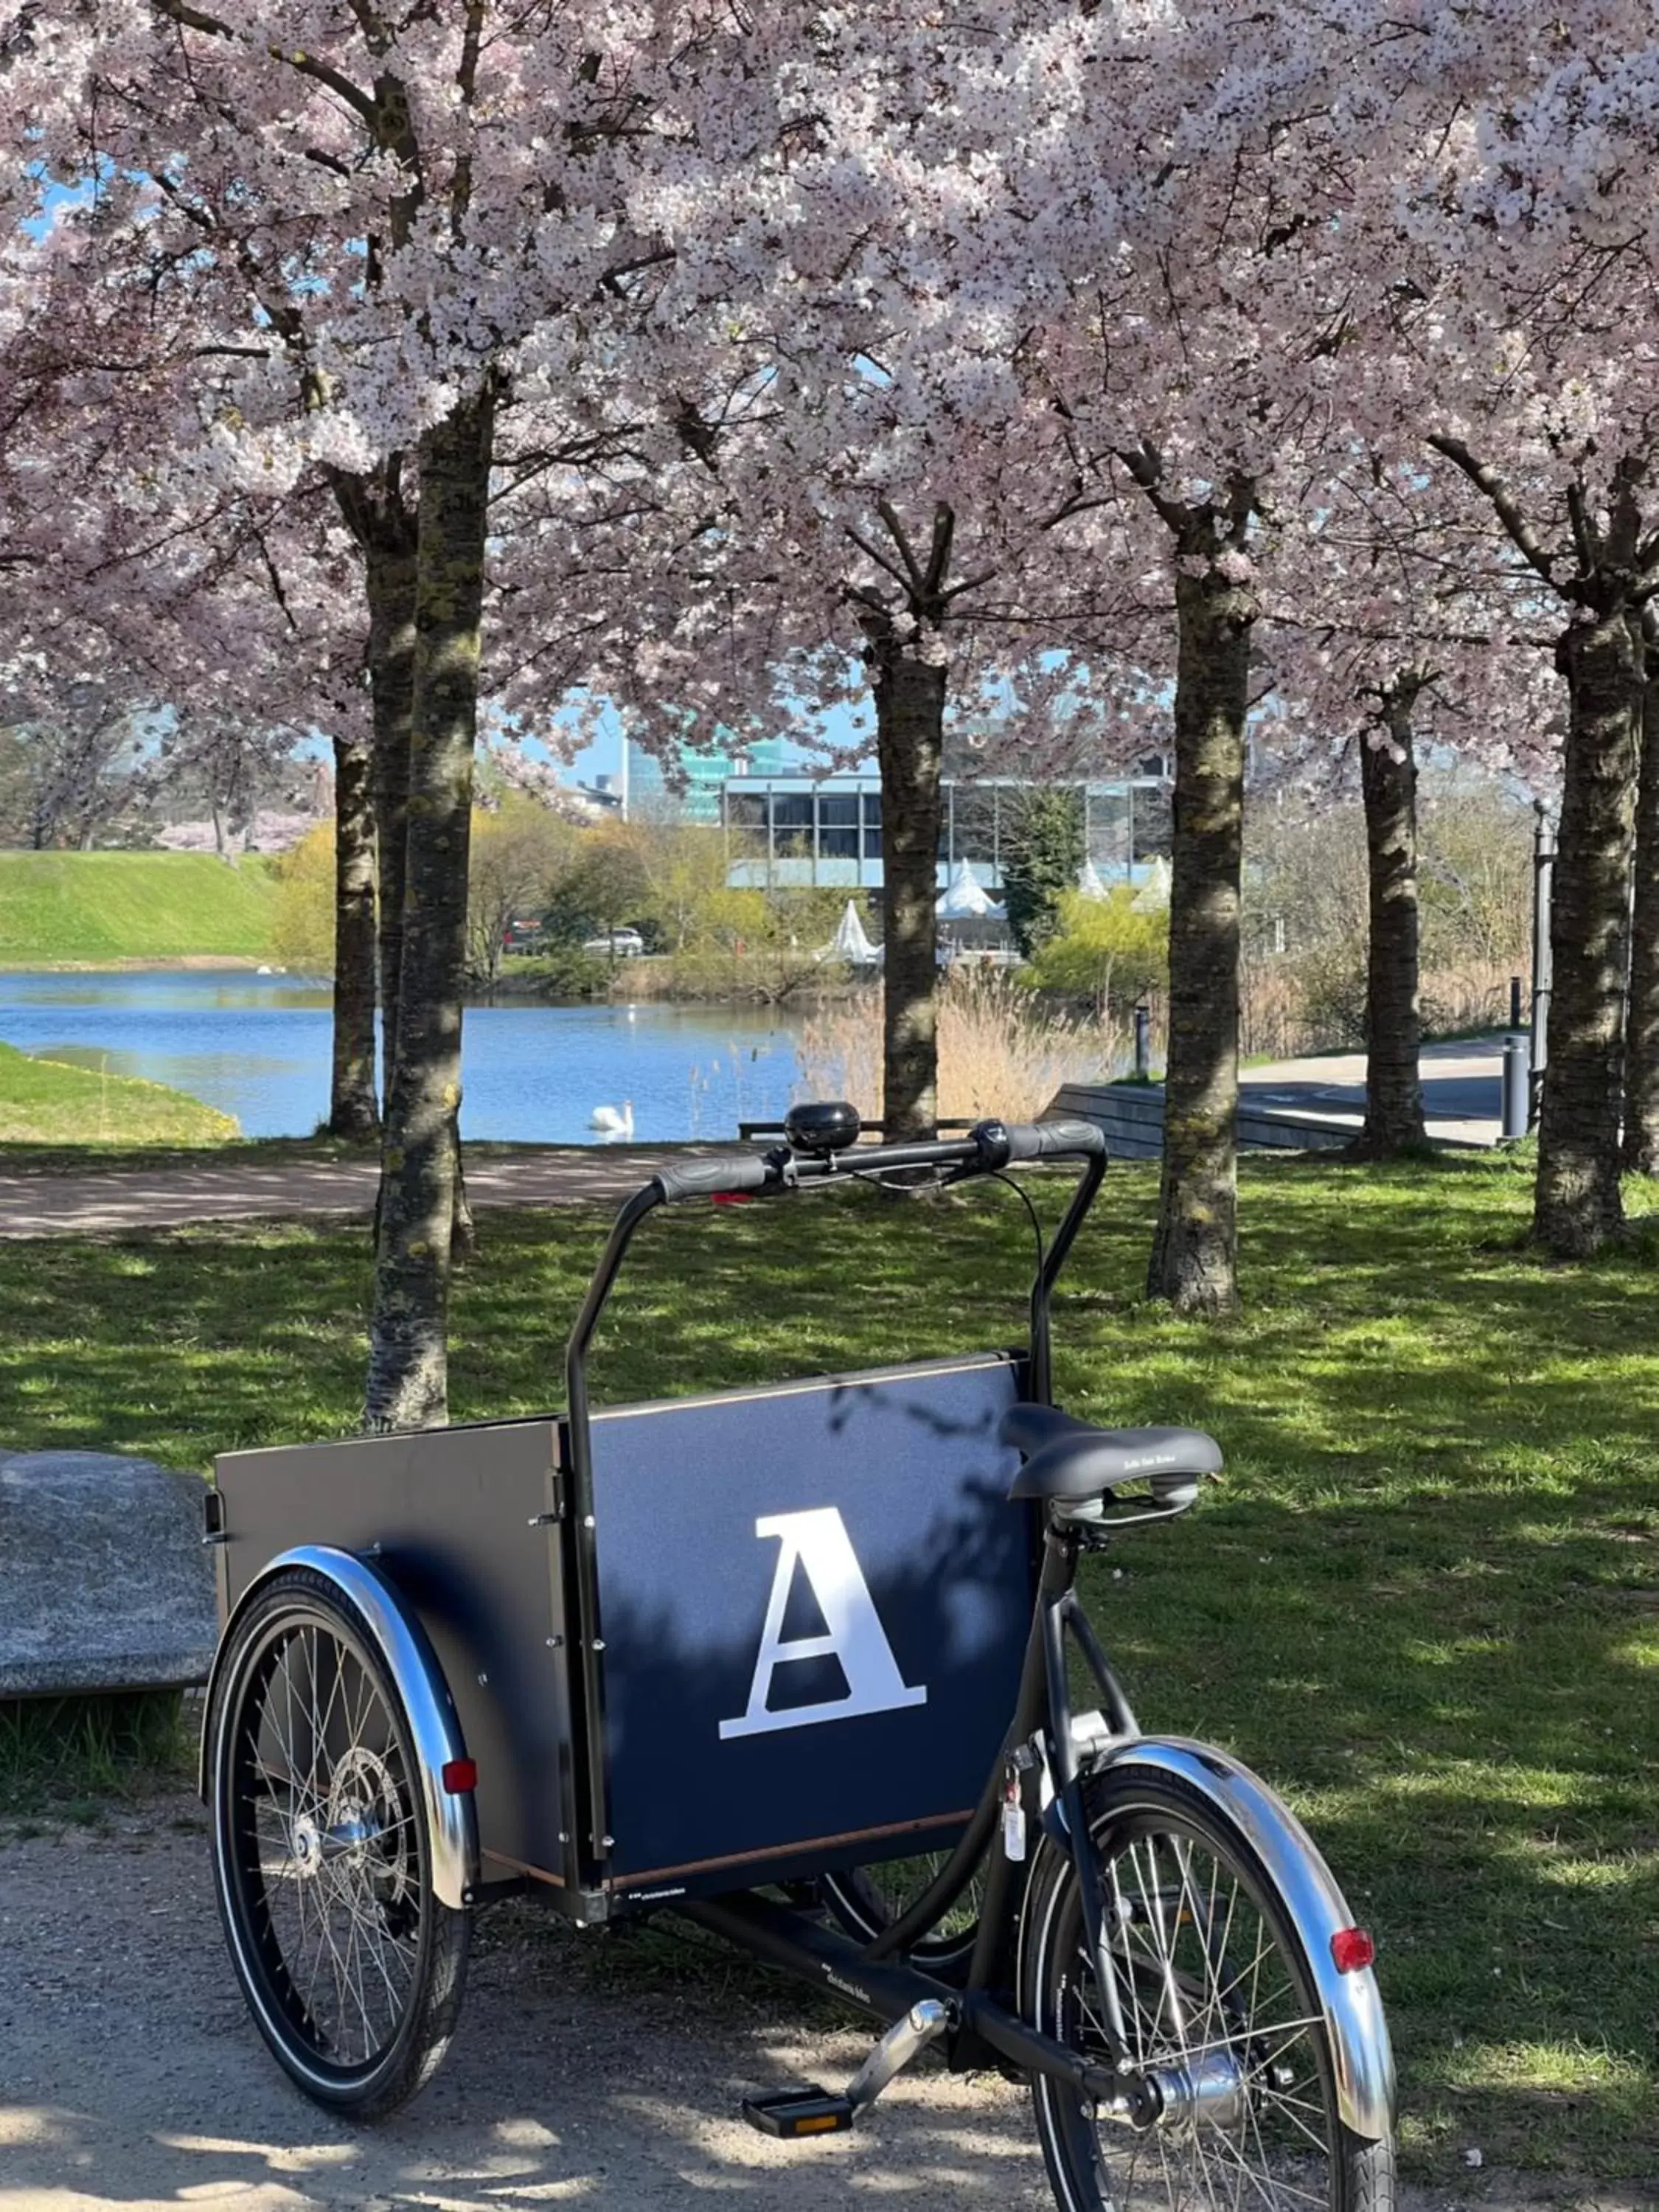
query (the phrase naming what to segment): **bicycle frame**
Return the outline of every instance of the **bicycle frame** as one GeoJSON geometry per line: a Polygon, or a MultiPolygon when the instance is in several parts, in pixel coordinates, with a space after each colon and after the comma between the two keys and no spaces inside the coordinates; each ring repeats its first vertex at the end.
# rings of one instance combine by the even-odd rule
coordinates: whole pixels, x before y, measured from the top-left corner
{"type": "MultiPolygon", "coordinates": [[[[987,2055],[1059,2079],[1103,2107],[1146,2120],[1146,2083],[1097,2064],[1027,2026],[994,1992],[1008,1988],[1021,1881],[994,1835],[1018,1749],[1045,1744],[1054,1798],[1043,1823],[1076,1861],[1107,2020],[1121,2033],[1115,1985],[1101,1949],[1097,1861],[1083,1812],[1065,1652],[1068,1627],[1101,1691],[1111,1737],[1138,1734],[1128,1704],[1074,1595],[1076,1561],[1085,1539],[1050,1521],[1013,1718],[969,1825],[935,1881],[902,1917],[864,1947],[753,1891],[675,1901],[672,1909],[809,1980],[820,1981],[888,2023],[928,1999],[947,2005],[952,2025],[946,2049],[954,2065],[983,2064],[987,2055]],[[894,1958],[959,1897],[989,1851],[988,1893],[965,1987],[951,1987],[894,1958]]],[[[635,1233],[668,1195],[654,1181],[626,1202],[617,1215],[568,1342],[565,1359],[572,1513],[578,1533],[592,1530],[594,1498],[586,1364],[591,1343],[635,1233]]],[[[780,1169],[780,1191],[915,1168],[933,1168],[949,1183],[989,1173],[973,1139],[862,1147],[832,1156],[769,1155],[780,1169]]],[[[1051,1403],[1050,1297],[1105,1172],[1104,1150],[1088,1153],[1071,1200],[1034,1276],[1030,1301],[1026,1396],[1051,1403]]],[[[592,1656],[598,1610],[595,1547],[579,1544],[577,1590],[582,1633],[590,1804],[604,1803],[603,1671],[592,1656]]]]}
{"type": "Polygon", "coordinates": [[[1084,1812],[1066,1661],[1067,1629],[1101,1692],[1108,1730],[1100,1743],[1133,1741],[1139,1734],[1129,1704],[1075,1595],[1075,1565],[1084,1540],[1079,1532],[1050,1524],[1014,1716],[968,1828],[935,1879],[902,1916],[862,1947],[752,1893],[677,1904],[675,1910],[810,1979],[820,1979],[880,2018],[896,2020],[924,1998],[943,2001],[951,2009],[954,2027],[946,2048],[953,2066],[981,2066],[988,2056],[1057,2078],[1127,2118],[1145,2118],[1146,2083],[1090,2063],[1069,2048],[1028,2027],[1000,1996],[1010,1990],[1024,1868],[997,1844],[995,1832],[1020,1750],[1034,1747],[1033,1778],[1048,1777],[1053,1794],[1040,1816],[1042,1828],[1070,1853],[1076,1869],[1104,2017],[1127,2050],[1127,2039],[1103,1942],[1098,1858],[1084,1812]],[[953,1905],[988,1857],[987,1887],[966,1983],[949,1986],[894,1960],[953,1905]]]}

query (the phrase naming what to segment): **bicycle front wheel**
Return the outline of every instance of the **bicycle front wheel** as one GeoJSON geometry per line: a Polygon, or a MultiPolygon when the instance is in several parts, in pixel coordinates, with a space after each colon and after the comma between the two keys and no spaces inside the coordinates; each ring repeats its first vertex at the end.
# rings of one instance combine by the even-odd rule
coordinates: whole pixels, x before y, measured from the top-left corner
{"type": "Polygon", "coordinates": [[[442,1905],[432,1893],[432,1844],[409,1724],[395,1686],[368,1625],[323,1577],[301,1568],[276,1577],[240,1620],[222,1668],[210,1723],[212,1844],[217,1895],[233,1963],[255,2021],[280,2063],[307,2095],[331,2111],[362,2119],[380,2118],[429,2080],[449,2044],[461,2003],[471,1916],[442,1905]]]}
{"type": "Polygon", "coordinates": [[[1021,1996],[1025,2017],[1042,2031],[1102,2060],[1199,2084],[1185,2107],[1139,2133],[1121,2120],[1100,2118],[1075,2092],[1046,2076],[1033,2081],[1036,2124],[1054,2195],[1063,2212],[1213,2212],[1248,2205],[1253,2212],[1390,2212],[1394,2194],[1394,2144],[1362,2140],[1340,2122],[1328,2034],[1292,1915],[1243,1833],[1176,1778],[1109,1773],[1087,1786],[1085,1801],[1102,1869],[1102,1911],[1124,2037],[1108,2027],[1085,1936],[1076,1873],[1069,1855],[1046,1843],[1034,1873],[1021,1939],[1021,1996]]]}

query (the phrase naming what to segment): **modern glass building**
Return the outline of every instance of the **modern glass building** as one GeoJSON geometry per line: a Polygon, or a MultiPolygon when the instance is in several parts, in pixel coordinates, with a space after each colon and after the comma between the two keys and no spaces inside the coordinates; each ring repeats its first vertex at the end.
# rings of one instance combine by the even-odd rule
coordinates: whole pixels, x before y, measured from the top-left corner
{"type": "Polygon", "coordinates": [[[762,740],[731,751],[715,752],[684,748],[680,754],[677,775],[671,780],[659,759],[632,739],[624,739],[624,757],[621,782],[621,804],[624,814],[654,804],[676,805],[685,820],[705,824],[716,824],[723,819],[722,794],[727,782],[750,774],[766,776],[781,774],[787,765],[787,747],[781,738],[762,740]]]}
{"type": "MultiPolygon", "coordinates": [[[[791,886],[876,889],[883,884],[880,787],[874,774],[844,774],[816,778],[797,774],[759,774],[729,777],[723,783],[720,816],[732,843],[730,880],[734,887],[791,886]]],[[[1115,780],[1079,781],[1087,854],[1104,883],[1143,881],[1152,860],[1169,854],[1170,790],[1162,761],[1147,761],[1137,774],[1115,780]]],[[[1000,890],[1004,844],[1013,842],[1029,783],[1015,779],[946,777],[937,876],[941,890],[963,859],[988,892],[1000,890]]]]}

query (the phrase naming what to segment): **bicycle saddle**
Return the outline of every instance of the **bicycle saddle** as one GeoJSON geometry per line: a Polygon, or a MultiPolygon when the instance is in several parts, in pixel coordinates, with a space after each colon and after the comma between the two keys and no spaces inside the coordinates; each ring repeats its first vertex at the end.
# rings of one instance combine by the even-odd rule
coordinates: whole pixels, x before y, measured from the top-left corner
{"type": "Polygon", "coordinates": [[[1015,1498],[1044,1498],[1073,1504],[1097,1497],[1127,1481],[1147,1480],[1158,1503],[1174,1508],[1192,1504],[1201,1477],[1220,1472],[1223,1455],[1214,1440],[1202,1432],[1176,1427],[1103,1430],[1048,1406],[1022,1402],[1011,1406],[1000,1422],[999,1440],[1024,1454],[1024,1462],[1009,1494],[1015,1498]]]}

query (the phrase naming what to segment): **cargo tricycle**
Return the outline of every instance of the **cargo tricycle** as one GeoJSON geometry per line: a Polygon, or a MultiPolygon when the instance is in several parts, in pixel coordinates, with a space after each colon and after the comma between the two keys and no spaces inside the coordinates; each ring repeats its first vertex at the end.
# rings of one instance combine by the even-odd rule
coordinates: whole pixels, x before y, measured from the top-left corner
{"type": "Polygon", "coordinates": [[[256,2022],[282,2067],[320,2106],[367,2120],[388,2112],[428,2080],[456,2028],[473,1916],[502,1896],[530,1896],[582,1928],[672,1911],[840,1996],[880,2030],[849,2082],[759,2087],[743,2107],[756,2128],[802,2142],[861,2124],[890,2081],[921,2054],[1025,2080],[1054,2195],[1065,2212],[1218,2206],[1387,2212],[1393,2190],[1394,2078],[1370,1945],[1304,1828],[1267,1786],[1220,1749],[1142,1731],[1076,1587],[1080,1558],[1190,1506],[1221,1457],[1210,1437],[1183,1428],[1100,1429],[1051,1404],[1049,1300],[1105,1172],[1102,1134],[1086,1121],[981,1122],[960,1139],[870,1143],[848,1106],[795,1108],[778,1147],[665,1166],[621,1207],[570,1334],[561,1414],[222,1456],[208,1503],[223,1628],[210,1681],[204,1765],[218,1899],[233,1965],[256,2022]],[[1012,1187],[1029,1212],[1037,1255],[1024,1343],[647,1404],[589,1404],[588,1350],[630,1244],[656,1208],[696,1201],[789,1203],[854,1182],[963,1185],[983,1178],[1012,1187]],[[1052,1161],[1079,1170],[1050,1237],[1035,1201],[1055,1183],[1010,1170],[1052,1161]]]}

